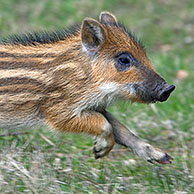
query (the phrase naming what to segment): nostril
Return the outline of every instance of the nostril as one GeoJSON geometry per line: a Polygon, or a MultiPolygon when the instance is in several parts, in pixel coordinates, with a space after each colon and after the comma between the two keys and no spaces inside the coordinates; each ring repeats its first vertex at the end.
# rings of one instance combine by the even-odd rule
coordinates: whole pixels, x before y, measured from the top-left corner
{"type": "Polygon", "coordinates": [[[170,93],[174,91],[175,87],[174,85],[170,85],[168,88],[168,92],[170,93]]]}
{"type": "Polygon", "coordinates": [[[170,85],[166,87],[160,92],[158,100],[161,102],[166,101],[170,95],[171,93],[175,88],[175,86],[174,85],[170,85]]]}

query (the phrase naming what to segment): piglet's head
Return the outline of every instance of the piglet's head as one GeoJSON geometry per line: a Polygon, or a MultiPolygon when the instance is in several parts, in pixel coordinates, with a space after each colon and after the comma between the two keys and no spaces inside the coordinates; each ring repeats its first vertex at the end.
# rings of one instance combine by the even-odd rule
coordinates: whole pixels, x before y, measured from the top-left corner
{"type": "Polygon", "coordinates": [[[167,100],[170,95],[176,86],[167,84],[165,80],[156,72],[148,58],[142,45],[125,27],[118,22],[115,16],[107,12],[102,12],[98,21],[91,18],[87,18],[83,21],[81,29],[81,38],[82,50],[88,57],[92,71],[95,82],[103,93],[107,95],[123,96],[133,101],[145,103],[152,103],[158,101],[162,102],[167,100]]]}

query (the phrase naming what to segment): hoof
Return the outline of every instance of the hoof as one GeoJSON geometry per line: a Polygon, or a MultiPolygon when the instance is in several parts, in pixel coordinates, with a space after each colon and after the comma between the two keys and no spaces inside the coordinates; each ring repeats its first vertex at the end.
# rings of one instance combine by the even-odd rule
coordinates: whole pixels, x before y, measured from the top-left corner
{"type": "Polygon", "coordinates": [[[155,160],[159,163],[162,164],[168,164],[172,163],[171,159],[172,160],[174,159],[169,155],[166,153],[164,154],[166,155],[159,160],[155,160]]]}

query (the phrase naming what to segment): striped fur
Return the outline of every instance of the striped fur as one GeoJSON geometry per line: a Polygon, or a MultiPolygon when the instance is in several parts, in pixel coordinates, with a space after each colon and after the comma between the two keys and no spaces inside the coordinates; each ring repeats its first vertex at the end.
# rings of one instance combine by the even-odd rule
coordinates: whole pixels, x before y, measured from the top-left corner
{"type": "Polygon", "coordinates": [[[102,114],[113,99],[120,97],[129,98],[131,101],[144,102],[136,93],[135,86],[147,80],[150,75],[156,75],[155,71],[147,57],[144,49],[141,43],[128,32],[125,27],[117,22],[115,16],[109,13],[102,13],[100,17],[100,22],[90,18],[86,18],[80,26],[75,27],[73,31],[63,31],[36,33],[30,33],[20,36],[16,35],[0,40],[0,128],[11,128],[32,127],[38,125],[46,125],[59,131],[84,132],[97,136],[94,152],[96,158],[106,155],[112,148],[114,144],[114,139],[112,131],[112,126],[103,114],[102,114]],[[136,62],[137,66],[132,66],[128,71],[122,72],[118,72],[115,66],[116,55],[123,52],[128,52],[133,56],[136,62]]]}

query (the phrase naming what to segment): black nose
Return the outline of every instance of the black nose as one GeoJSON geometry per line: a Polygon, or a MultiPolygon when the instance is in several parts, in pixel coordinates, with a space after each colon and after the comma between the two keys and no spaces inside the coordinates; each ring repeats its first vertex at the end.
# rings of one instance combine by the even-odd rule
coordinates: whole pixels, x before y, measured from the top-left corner
{"type": "Polygon", "coordinates": [[[162,102],[167,100],[171,93],[175,88],[175,86],[173,85],[169,85],[165,86],[163,90],[159,93],[158,97],[158,101],[162,102]]]}

